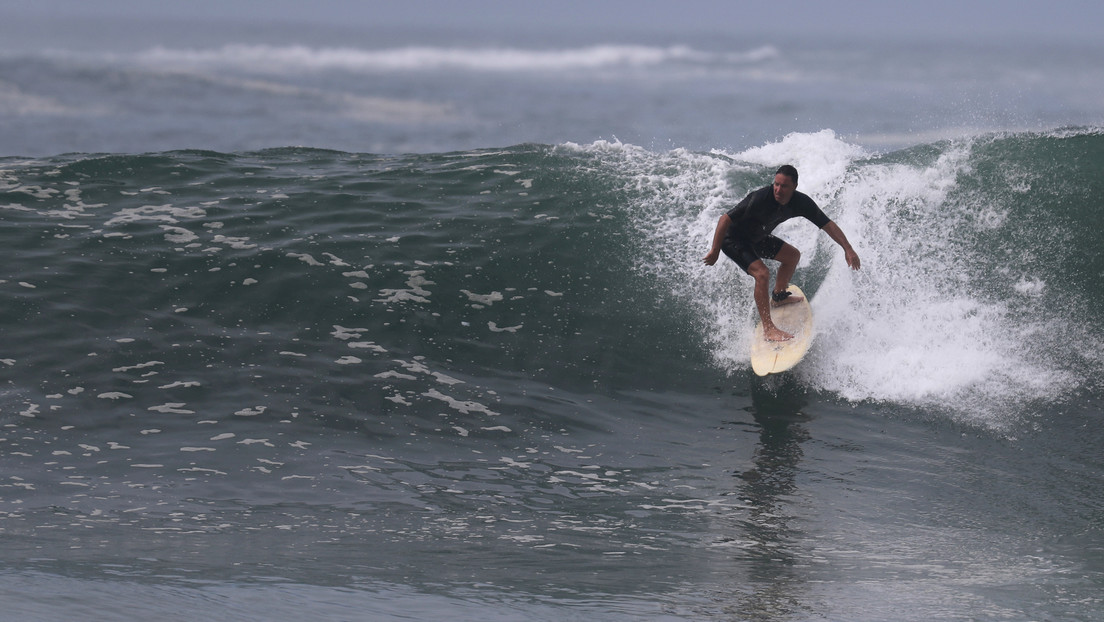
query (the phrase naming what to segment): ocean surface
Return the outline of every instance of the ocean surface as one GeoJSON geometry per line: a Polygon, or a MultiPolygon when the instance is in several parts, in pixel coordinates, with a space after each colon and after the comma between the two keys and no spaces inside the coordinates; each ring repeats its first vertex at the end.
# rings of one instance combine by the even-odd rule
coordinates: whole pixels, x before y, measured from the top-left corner
{"type": "Polygon", "coordinates": [[[761,41],[719,37],[509,41],[360,39],[345,31],[305,32],[280,44],[259,34],[180,33],[120,26],[131,38],[76,28],[34,48],[35,28],[7,41],[0,57],[0,502],[0,619],[9,620],[985,620],[1098,620],[1104,608],[1104,467],[1101,380],[1104,75],[1098,51],[1075,46],[761,41]],[[801,171],[800,186],[843,228],[863,260],[861,272],[848,270],[838,247],[803,220],[777,230],[804,253],[794,280],[810,294],[819,333],[809,356],[791,373],[759,379],[749,371],[750,280],[730,262],[702,266],[717,216],[788,161],[801,171]]]}

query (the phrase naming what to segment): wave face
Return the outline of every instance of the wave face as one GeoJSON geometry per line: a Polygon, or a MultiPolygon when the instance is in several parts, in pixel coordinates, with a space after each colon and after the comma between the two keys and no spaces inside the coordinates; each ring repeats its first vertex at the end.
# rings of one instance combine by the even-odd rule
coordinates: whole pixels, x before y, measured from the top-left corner
{"type": "MultiPolygon", "coordinates": [[[[537,146],[420,156],[386,157],[305,150],[278,150],[236,155],[186,151],[138,156],[73,156],[40,161],[6,160],[3,181],[4,245],[16,251],[7,268],[7,325],[23,327],[9,336],[5,355],[31,410],[44,411],[47,393],[94,405],[192,401],[178,391],[220,396],[216,388],[254,384],[252,366],[271,367],[282,378],[309,370],[333,383],[358,385],[376,405],[426,392],[421,382],[437,373],[493,380],[539,377],[568,385],[643,389],[679,381],[703,365],[738,373],[745,369],[751,306],[748,279],[727,261],[712,269],[699,265],[719,211],[764,182],[776,162],[793,162],[803,173],[800,188],[818,200],[850,237],[863,259],[863,271],[847,271],[837,246],[802,220],[786,223],[777,233],[805,251],[796,279],[812,295],[819,335],[810,359],[797,371],[804,384],[851,401],[872,400],[955,410],[960,403],[996,416],[1011,404],[1056,399],[1090,385],[1099,364],[1095,288],[1084,286],[1101,272],[1092,239],[1102,138],[1093,131],[987,136],[871,157],[826,130],[739,153],[654,152],[622,144],[537,146]],[[129,386],[146,368],[173,380],[129,386]],[[74,398],[68,392],[84,383],[98,386],[74,398]]],[[[453,401],[468,402],[470,382],[436,387],[453,401]]],[[[287,404],[260,407],[292,411],[303,406],[290,398],[287,404]]]]}

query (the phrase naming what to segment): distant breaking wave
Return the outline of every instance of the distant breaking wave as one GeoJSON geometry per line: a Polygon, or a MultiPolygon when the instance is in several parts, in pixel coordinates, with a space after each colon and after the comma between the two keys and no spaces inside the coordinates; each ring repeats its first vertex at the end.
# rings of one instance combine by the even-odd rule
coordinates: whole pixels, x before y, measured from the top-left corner
{"type": "Polygon", "coordinates": [[[778,50],[772,46],[759,47],[748,51],[719,53],[699,51],[687,46],[671,46],[599,45],[570,49],[537,50],[512,48],[452,48],[415,46],[375,50],[348,48],[315,48],[304,46],[234,45],[206,50],[182,50],[157,47],[138,54],[134,59],[142,64],[199,66],[217,65],[257,71],[315,70],[372,71],[430,71],[448,69],[494,72],[590,70],[614,67],[651,67],[666,64],[720,66],[743,65],[771,60],[779,56],[778,50]]]}

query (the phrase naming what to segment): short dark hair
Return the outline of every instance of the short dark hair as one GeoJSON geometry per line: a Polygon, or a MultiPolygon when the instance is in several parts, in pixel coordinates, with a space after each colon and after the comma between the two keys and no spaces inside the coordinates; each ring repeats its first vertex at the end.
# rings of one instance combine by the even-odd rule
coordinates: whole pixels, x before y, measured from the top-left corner
{"type": "Polygon", "coordinates": [[[796,168],[791,165],[787,164],[780,167],[775,174],[781,174],[790,177],[796,186],[798,180],[798,172],[796,168]]]}

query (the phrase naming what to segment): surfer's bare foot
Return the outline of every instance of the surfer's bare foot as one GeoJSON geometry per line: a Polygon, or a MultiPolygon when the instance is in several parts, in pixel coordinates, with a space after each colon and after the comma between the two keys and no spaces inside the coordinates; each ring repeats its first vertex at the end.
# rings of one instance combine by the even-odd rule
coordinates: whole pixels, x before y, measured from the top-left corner
{"type": "Polygon", "coordinates": [[[767,341],[775,342],[786,341],[793,339],[793,335],[785,332],[775,327],[774,327],[764,329],[764,336],[767,341]]]}
{"type": "Polygon", "coordinates": [[[772,300],[772,306],[777,307],[798,303],[803,301],[805,299],[801,296],[793,295],[792,294],[778,300],[772,300]]]}

